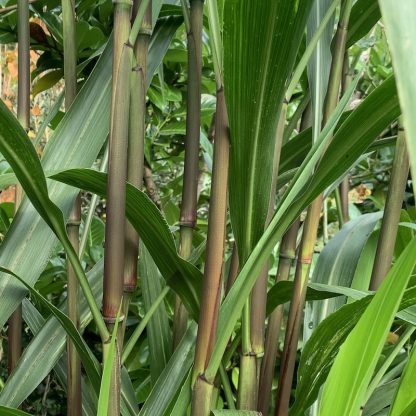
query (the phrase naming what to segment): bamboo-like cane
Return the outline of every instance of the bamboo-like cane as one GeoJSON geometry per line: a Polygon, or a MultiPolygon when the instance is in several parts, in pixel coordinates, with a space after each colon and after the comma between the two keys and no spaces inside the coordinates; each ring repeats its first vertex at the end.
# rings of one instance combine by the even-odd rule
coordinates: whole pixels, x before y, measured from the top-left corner
{"type": "MultiPolygon", "coordinates": [[[[19,120],[24,129],[28,131],[30,127],[30,40],[29,17],[29,2],[26,0],[18,0],[17,6],[18,22],[17,26],[18,38],[18,91],[17,114],[19,120]]],[[[13,371],[20,357],[22,349],[22,307],[20,303],[16,310],[10,317],[8,323],[8,341],[9,345],[8,366],[9,374],[13,371]]],[[[17,184],[15,194],[15,213],[20,205],[22,195],[22,188],[17,184]]]]}
{"type": "MultiPolygon", "coordinates": [[[[179,252],[181,256],[186,259],[191,255],[193,232],[196,223],[199,164],[199,151],[201,96],[202,44],[203,10],[204,0],[190,0],[190,17],[187,29],[188,51],[188,76],[185,154],[182,199],[180,217],[180,245],[179,252]]],[[[174,329],[173,342],[175,347],[178,344],[186,329],[188,320],[188,315],[185,308],[177,297],[175,308],[174,329]]]]}
{"type": "MultiPolygon", "coordinates": [[[[144,162],[145,116],[146,114],[146,75],[148,51],[152,29],[152,2],[150,1],[147,7],[137,39],[134,48],[134,52],[136,61],[131,76],[130,111],[129,128],[128,161],[127,180],[138,188],[141,188],[143,182],[144,162]]],[[[139,242],[139,237],[133,226],[126,220],[125,262],[124,265],[124,282],[123,313],[127,317],[131,294],[135,290],[137,283],[137,266],[139,242]]],[[[140,4],[140,0],[135,0],[133,4],[133,11],[132,16],[135,17],[140,4]]],[[[122,338],[124,338],[125,323],[125,319],[122,326],[122,338]]]]}

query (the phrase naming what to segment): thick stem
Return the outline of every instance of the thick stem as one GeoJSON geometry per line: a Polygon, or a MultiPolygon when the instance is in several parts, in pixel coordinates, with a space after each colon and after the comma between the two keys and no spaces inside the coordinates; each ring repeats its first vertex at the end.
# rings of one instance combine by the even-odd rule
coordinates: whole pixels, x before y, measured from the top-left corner
{"type": "MultiPolygon", "coordinates": [[[[287,416],[288,414],[291,390],[295,365],[299,332],[305,300],[307,283],[309,278],[310,265],[317,236],[321,209],[324,195],[320,195],[308,208],[297,266],[295,274],[295,280],[285,338],[285,343],[280,372],[275,414],[279,416],[287,416]]],[[[345,51],[349,18],[352,6],[352,0],[344,0],[341,7],[340,18],[335,36],[335,44],[331,66],[327,93],[325,99],[322,124],[325,125],[331,114],[335,109],[339,99],[339,95],[345,51]]]]}
{"type": "MultiPolygon", "coordinates": [[[[24,129],[28,131],[30,124],[30,44],[29,11],[29,2],[26,0],[18,0],[17,5],[18,22],[17,26],[18,38],[18,86],[17,115],[20,122],[24,129]]],[[[13,371],[20,357],[22,349],[22,308],[20,304],[9,319],[8,339],[9,345],[8,365],[9,373],[13,371]]],[[[15,213],[20,204],[22,197],[22,188],[17,184],[15,194],[15,213]]]]}
{"type": "MultiPolygon", "coordinates": [[[[135,52],[136,64],[132,71],[131,78],[130,108],[129,127],[128,161],[127,180],[136,187],[140,189],[143,182],[144,160],[145,121],[146,111],[146,74],[148,50],[152,28],[152,3],[150,1],[143,19],[141,28],[135,44],[135,52]]],[[[137,283],[137,265],[139,245],[139,238],[138,234],[132,225],[127,220],[125,225],[126,229],[124,275],[124,285],[123,308],[124,314],[127,318],[130,298],[136,287],[137,283]]],[[[134,17],[141,1],[135,0],[133,10],[134,17]]],[[[124,339],[126,318],[120,330],[124,339]]]]}
{"type": "Polygon", "coordinates": [[[377,290],[390,269],[394,253],[394,250],[400,218],[400,216],[407,179],[409,172],[409,158],[407,150],[405,134],[401,118],[400,117],[398,135],[396,143],[396,148],[387,198],[379,237],[371,279],[370,290],[377,290]]]}
{"type": "Polygon", "coordinates": [[[108,183],[105,244],[103,304],[103,317],[109,323],[114,323],[120,306],[123,288],[123,280],[125,241],[125,184],[127,176],[127,168],[128,126],[130,93],[129,89],[131,68],[128,40],[130,25],[130,1],[120,1],[115,3],[114,10],[114,41],[113,64],[113,80],[109,146],[108,183]]]}
{"type": "Polygon", "coordinates": [[[219,299],[221,291],[221,281],[225,241],[224,237],[226,225],[227,195],[229,152],[228,122],[223,88],[217,91],[217,93],[213,169],[211,187],[211,198],[208,222],[208,230],[205,267],[204,272],[203,294],[201,303],[196,348],[194,368],[195,376],[203,372],[211,354],[212,348],[215,342],[219,299]]]}
{"type": "Polygon", "coordinates": [[[195,385],[193,389],[192,406],[192,416],[206,416],[210,415],[211,405],[214,387],[214,385],[205,380],[203,376],[198,376],[195,385]]]}
{"type": "MultiPolygon", "coordinates": [[[[196,223],[198,182],[199,142],[200,131],[201,89],[202,51],[203,0],[190,0],[190,29],[187,34],[188,44],[188,80],[187,103],[184,172],[182,199],[180,218],[180,256],[186,259],[190,256],[192,249],[192,244],[193,230],[196,223]]],[[[177,297],[176,302],[174,324],[174,346],[176,346],[182,337],[186,329],[188,320],[188,315],[184,306],[177,297]]]]}
{"type": "MultiPolygon", "coordinates": [[[[117,0],[114,4],[114,35],[112,93],[109,147],[109,157],[107,191],[107,215],[105,235],[103,302],[102,313],[110,333],[113,325],[117,318],[122,299],[125,246],[125,206],[126,190],[125,185],[127,177],[127,158],[130,98],[130,79],[133,57],[132,47],[129,42],[131,2],[127,0],[117,0]]],[[[110,409],[108,415],[113,416],[120,414],[120,375],[119,362],[112,373],[109,402],[110,409]]],[[[119,348],[120,336],[117,343],[119,348]]]]}
{"type": "MultiPolygon", "coordinates": [[[[258,410],[263,414],[267,416],[269,407],[273,379],[276,361],[276,356],[278,348],[278,342],[284,308],[280,304],[273,312],[270,316],[266,334],[265,349],[264,357],[262,363],[259,384],[258,410]]],[[[279,254],[279,261],[276,276],[276,282],[288,280],[292,264],[296,256],[296,245],[298,232],[300,225],[300,219],[297,219],[288,230],[282,239],[279,254]]]]}

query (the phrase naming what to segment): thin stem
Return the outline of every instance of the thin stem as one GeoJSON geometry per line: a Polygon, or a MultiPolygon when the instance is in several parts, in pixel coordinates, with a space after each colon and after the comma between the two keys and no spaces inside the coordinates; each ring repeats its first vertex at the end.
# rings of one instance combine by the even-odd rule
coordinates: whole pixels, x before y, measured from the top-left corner
{"type": "MultiPolygon", "coordinates": [[[[86,247],[90,229],[95,212],[95,210],[99,202],[100,198],[97,194],[93,194],[90,202],[88,210],[87,215],[83,224],[83,230],[81,234],[79,250],[79,256],[81,260],[85,252],[86,247]]],[[[109,155],[108,146],[108,141],[107,143],[104,154],[99,167],[99,172],[106,172],[108,163],[108,153],[109,155]]]]}
{"type": "Polygon", "coordinates": [[[228,408],[228,409],[232,410],[236,410],[235,409],[234,399],[230,383],[224,364],[221,364],[219,370],[222,385],[224,394],[227,402],[228,408]]]}
{"type": "Polygon", "coordinates": [[[405,132],[403,127],[402,118],[400,118],[398,135],[396,143],[396,148],[387,198],[379,237],[371,279],[370,290],[377,290],[391,267],[394,251],[403,200],[407,179],[409,172],[409,158],[407,150],[405,132]]]}
{"type": "Polygon", "coordinates": [[[367,389],[366,395],[363,404],[367,403],[377,387],[379,386],[381,381],[395,359],[416,329],[415,327],[409,326],[403,334],[400,339],[400,340],[394,347],[374,376],[369,385],[367,389]]]}
{"type": "Polygon", "coordinates": [[[122,355],[121,363],[124,364],[127,359],[137,343],[143,331],[155,312],[163,301],[166,296],[169,292],[170,288],[166,286],[159,295],[154,301],[149,309],[144,316],[140,323],[135,329],[125,346],[122,355]]]}
{"type": "MultiPolygon", "coordinates": [[[[17,5],[18,22],[17,26],[18,38],[18,86],[17,115],[21,124],[27,132],[30,127],[30,46],[29,23],[29,4],[27,0],[18,0],[17,5]]],[[[8,365],[9,373],[13,371],[20,357],[22,349],[22,307],[20,303],[14,313],[10,316],[9,321],[8,339],[9,345],[8,365]]],[[[15,189],[15,213],[20,205],[22,197],[22,188],[18,184],[15,189]]]]}
{"type": "MultiPolygon", "coordinates": [[[[180,245],[179,252],[181,256],[186,259],[190,256],[192,249],[192,244],[193,230],[195,226],[197,209],[199,148],[201,100],[202,41],[203,11],[203,0],[191,0],[190,5],[190,27],[187,33],[188,45],[188,79],[185,154],[182,199],[180,218],[180,245]]],[[[176,301],[174,327],[174,345],[176,346],[182,337],[186,329],[188,318],[186,311],[182,304],[177,297],[176,301]]]]}
{"type": "MultiPolygon", "coordinates": [[[[349,186],[349,178],[347,175],[342,181],[339,187],[339,195],[340,199],[339,206],[337,202],[337,204],[340,208],[339,207],[340,216],[339,214],[340,221],[340,225],[345,223],[349,221],[349,202],[348,198],[349,186]]],[[[352,68],[350,68],[349,61],[348,51],[345,52],[343,67],[343,75],[341,88],[342,94],[346,91],[351,84],[353,76],[352,68]]]]}
{"type": "MultiPolygon", "coordinates": [[[[135,51],[136,64],[131,74],[130,112],[129,125],[128,162],[127,180],[137,188],[141,188],[143,181],[144,159],[145,122],[146,110],[146,74],[148,51],[152,27],[152,4],[150,1],[143,19],[141,28],[134,47],[135,51]]],[[[137,267],[139,243],[139,238],[138,234],[132,225],[126,220],[126,230],[124,274],[124,284],[123,308],[124,314],[127,318],[128,313],[130,298],[136,288],[137,282],[137,267]]],[[[143,0],[134,2],[133,11],[133,16],[143,0]]],[[[126,320],[124,320],[121,327],[122,338],[124,338],[125,326],[126,320]]]]}
{"type": "MultiPolygon", "coordinates": [[[[66,112],[74,100],[76,95],[77,85],[77,75],[76,71],[77,57],[76,39],[75,18],[75,2],[72,0],[62,0],[62,7],[64,54],[65,103],[66,112]]],[[[67,383],[67,416],[73,416],[79,415],[82,411],[81,376],[81,363],[80,358],[72,341],[68,337],[67,342],[67,360],[68,364],[67,383]]],[[[68,278],[67,287],[67,293],[68,315],[78,330],[79,328],[79,292],[77,276],[69,261],[67,261],[67,274],[68,278]]],[[[79,253],[79,228],[81,220],[81,198],[79,193],[71,210],[67,226],[68,237],[76,253],[79,253]]]]}
{"type": "MultiPolygon", "coordinates": [[[[323,199],[323,193],[308,208],[295,276],[293,293],[290,307],[280,372],[275,413],[278,416],[288,416],[288,411],[295,364],[299,332],[302,318],[310,267],[316,241],[323,199]]],[[[340,19],[335,37],[335,46],[331,66],[327,93],[325,99],[322,124],[325,125],[338,103],[347,35],[347,28],[353,0],[344,0],[341,7],[340,19]]]]}

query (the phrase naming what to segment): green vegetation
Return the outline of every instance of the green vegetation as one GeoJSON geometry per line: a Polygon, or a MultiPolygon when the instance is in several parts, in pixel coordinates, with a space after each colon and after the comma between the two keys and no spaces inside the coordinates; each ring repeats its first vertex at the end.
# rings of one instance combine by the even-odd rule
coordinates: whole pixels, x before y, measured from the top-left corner
{"type": "Polygon", "coordinates": [[[414,383],[416,328],[416,209],[412,178],[416,173],[416,83],[413,76],[416,63],[416,2],[409,0],[0,0],[0,328],[0,415],[199,416],[223,415],[330,416],[404,416],[416,413],[416,390],[414,383]]]}

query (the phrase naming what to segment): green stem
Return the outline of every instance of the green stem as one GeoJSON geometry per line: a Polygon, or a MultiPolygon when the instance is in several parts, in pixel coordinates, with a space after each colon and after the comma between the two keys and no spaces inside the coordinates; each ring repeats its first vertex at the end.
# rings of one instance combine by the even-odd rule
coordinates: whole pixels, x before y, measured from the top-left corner
{"type": "MultiPolygon", "coordinates": [[[[72,0],[62,0],[62,6],[64,58],[65,100],[65,109],[67,111],[74,100],[76,95],[77,85],[77,75],[76,71],[77,57],[75,22],[75,2],[72,0]]],[[[67,416],[73,416],[79,415],[82,411],[81,376],[81,363],[80,358],[72,341],[68,337],[67,342],[67,360],[68,364],[67,383],[67,416]]],[[[69,261],[67,263],[67,274],[68,278],[67,287],[67,293],[68,315],[78,330],[79,328],[79,291],[77,277],[69,261]]],[[[81,220],[81,199],[79,194],[76,199],[72,208],[67,225],[67,231],[69,240],[77,253],[79,253],[79,227],[81,220]]]]}
{"type": "Polygon", "coordinates": [[[393,349],[380,367],[368,386],[365,398],[363,404],[367,403],[370,398],[376,389],[379,385],[384,376],[396,357],[400,352],[404,346],[416,329],[415,327],[409,326],[403,334],[399,342],[395,345],[393,349]]]}
{"type": "MultiPolygon", "coordinates": [[[[185,153],[182,199],[180,218],[180,245],[179,252],[181,256],[186,259],[190,256],[192,249],[192,242],[193,232],[196,222],[199,163],[199,138],[200,134],[201,90],[202,50],[203,0],[190,0],[190,27],[187,32],[188,46],[188,78],[185,153]]],[[[174,345],[176,346],[182,337],[187,327],[188,315],[184,306],[177,297],[176,301],[174,327],[174,345]]]]}
{"type": "Polygon", "coordinates": [[[219,370],[222,385],[225,398],[226,398],[228,409],[232,410],[236,410],[235,409],[234,399],[230,383],[224,364],[221,364],[219,370]]]}
{"type": "Polygon", "coordinates": [[[400,218],[400,216],[407,179],[409,172],[409,158],[407,150],[405,133],[403,127],[402,118],[400,118],[398,135],[396,143],[396,148],[387,198],[379,237],[371,279],[370,290],[377,290],[388,272],[391,266],[400,218]]]}
{"type": "MultiPolygon", "coordinates": [[[[90,202],[88,210],[87,215],[83,224],[83,230],[81,234],[79,250],[79,256],[81,260],[85,252],[86,247],[90,229],[95,212],[95,210],[100,200],[100,198],[97,194],[93,194],[90,202]]],[[[105,151],[99,167],[99,172],[106,172],[108,163],[108,142],[105,151]]]]}
{"type": "MultiPolygon", "coordinates": [[[[30,127],[30,46],[29,23],[29,2],[26,0],[18,0],[17,5],[18,25],[17,23],[18,41],[18,82],[17,115],[21,124],[27,132],[30,127]]],[[[9,373],[13,371],[21,355],[22,349],[22,307],[20,303],[9,319],[8,338],[9,347],[8,362],[8,367],[9,373]]],[[[22,197],[22,188],[17,184],[15,194],[15,213],[20,204],[22,197]]]]}
{"type": "Polygon", "coordinates": [[[155,312],[163,301],[166,296],[169,292],[170,288],[166,286],[159,295],[154,301],[149,309],[144,316],[140,323],[135,329],[125,346],[123,350],[121,362],[123,365],[127,359],[137,343],[143,331],[155,312]]]}
{"type": "MultiPolygon", "coordinates": [[[[144,159],[145,122],[146,110],[146,74],[148,51],[152,27],[152,3],[149,2],[135,46],[135,52],[136,64],[131,74],[131,83],[130,104],[128,160],[127,180],[137,188],[140,189],[143,183],[144,159]]],[[[135,291],[137,283],[137,267],[139,244],[139,235],[130,223],[126,220],[125,229],[126,236],[125,247],[123,312],[127,318],[131,295],[135,291]]],[[[142,1],[138,0],[134,2],[133,15],[134,16],[142,1]]],[[[122,323],[121,330],[122,338],[124,338],[126,319],[122,323]]]]}

